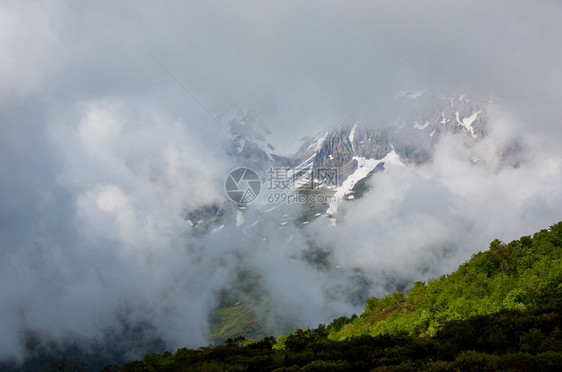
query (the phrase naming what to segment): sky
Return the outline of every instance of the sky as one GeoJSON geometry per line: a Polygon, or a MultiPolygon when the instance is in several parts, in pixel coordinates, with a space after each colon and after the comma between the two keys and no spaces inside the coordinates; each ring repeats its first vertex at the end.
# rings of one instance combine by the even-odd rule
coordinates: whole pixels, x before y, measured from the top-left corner
{"type": "MultiPolygon", "coordinates": [[[[209,335],[207,319],[216,292],[229,280],[233,268],[243,264],[258,268],[269,291],[279,299],[280,313],[300,324],[317,323],[358,309],[325,293],[340,293],[347,280],[328,277],[291,258],[304,249],[314,230],[297,232],[290,245],[283,233],[265,229],[270,242],[260,247],[261,236],[253,237],[251,247],[193,236],[183,218],[185,211],[224,200],[223,181],[233,165],[223,152],[228,135],[204,110],[217,116],[228,107],[267,107],[272,143],[285,155],[296,152],[300,138],[333,128],[353,113],[357,117],[386,109],[383,104],[401,89],[434,88],[497,103],[490,108],[491,136],[469,150],[456,138],[446,137],[437,145],[433,163],[422,168],[390,171],[376,183],[381,192],[370,194],[345,217],[332,234],[372,271],[391,274],[406,282],[450,271],[494,238],[515,239],[561,220],[562,69],[562,5],[557,1],[430,1],[299,1],[135,2],[5,1],[0,4],[0,317],[0,359],[25,357],[22,332],[27,329],[60,343],[73,339],[102,340],[110,329],[125,333],[125,324],[152,321],[146,339],[159,338],[170,346],[207,344],[209,335]],[[515,139],[525,148],[525,161],[519,169],[498,167],[496,148],[515,139]],[[153,309],[189,272],[196,272],[186,289],[154,316],[153,309]],[[474,152],[491,160],[487,166],[475,169],[462,161],[474,152]],[[197,270],[200,262],[207,262],[213,270],[197,270]],[[217,264],[211,257],[225,257],[227,263],[217,264]],[[174,80],[159,65],[155,59],[168,69],[174,80]],[[451,247],[438,252],[432,247],[451,247]]],[[[352,265],[349,255],[335,248],[334,259],[352,265]]],[[[332,238],[323,236],[322,245],[335,246],[332,238]]]]}

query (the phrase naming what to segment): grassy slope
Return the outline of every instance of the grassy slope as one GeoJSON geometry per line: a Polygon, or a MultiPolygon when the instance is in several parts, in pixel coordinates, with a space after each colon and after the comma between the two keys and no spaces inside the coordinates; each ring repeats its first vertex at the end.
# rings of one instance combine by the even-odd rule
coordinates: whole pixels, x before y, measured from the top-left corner
{"type": "Polygon", "coordinates": [[[249,337],[261,328],[259,323],[259,319],[253,310],[251,304],[246,304],[238,306],[233,306],[217,310],[212,317],[215,321],[212,323],[211,332],[211,338],[214,340],[223,340],[240,335],[246,335],[249,337]]]}

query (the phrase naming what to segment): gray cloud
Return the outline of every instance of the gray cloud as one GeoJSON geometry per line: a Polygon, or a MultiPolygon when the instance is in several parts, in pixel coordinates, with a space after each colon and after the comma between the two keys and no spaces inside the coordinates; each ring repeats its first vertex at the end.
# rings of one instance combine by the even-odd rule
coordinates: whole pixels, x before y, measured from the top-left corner
{"type": "Polygon", "coordinates": [[[432,278],[453,270],[473,253],[486,248],[489,242],[496,238],[508,241],[544,228],[560,219],[561,196],[558,190],[561,181],[562,171],[559,154],[537,145],[537,139],[530,135],[524,137],[525,159],[516,167],[505,167],[502,161],[503,151],[513,138],[505,133],[510,127],[509,117],[501,108],[493,106],[489,108],[489,135],[475,145],[468,145],[462,137],[451,135],[442,138],[438,144],[431,162],[420,167],[390,167],[386,172],[375,174],[370,181],[371,192],[360,202],[343,203],[343,218],[336,231],[339,239],[357,255],[372,272],[381,275],[389,272],[401,278],[408,278],[407,283],[432,278]],[[470,159],[481,161],[477,166],[470,159]]]}
{"type": "MultiPolygon", "coordinates": [[[[502,104],[491,110],[492,135],[470,150],[455,137],[445,138],[438,145],[433,162],[421,168],[394,170],[373,177],[372,192],[346,212],[333,233],[374,276],[395,275],[405,283],[445,273],[496,237],[511,240],[561,219],[560,166],[562,75],[562,6],[553,0],[534,3],[515,1],[450,3],[445,1],[417,2],[220,2],[211,4],[177,1],[165,3],[100,1],[94,4],[57,1],[38,3],[25,1],[0,4],[0,230],[0,358],[24,356],[21,332],[28,328],[60,342],[74,338],[101,340],[109,328],[124,332],[123,313],[132,323],[149,321],[151,312],[181,280],[195,272],[192,280],[151,320],[154,327],[146,337],[162,337],[169,346],[200,345],[208,342],[208,312],[214,305],[216,292],[229,282],[231,273],[241,264],[257,268],[278,310],[277,314],[299,326],[319,322],[361,309],[345,299],[349,277],[311,268],[299,258],[311,239],[332,250],[331,263],[353,268],[353,260],[316,226],[282,231],[275,216],[262,232],[224,242],[224,237],[236,233],[233,225],[208,238],[194,237],[183,219],[184,211],[223,200],[223,176],[237,164],[225,158],[223,147],[228,137],[150,58],[151,52],[214,114],[231,105],[252,105],[275,102],[268,123],[274,134],[274,144],[284,153],[295,151],[299,138],[333,128],[379,86],[380,90],[352,119],[378,114],[399,89],[432,87],[484,99],[494,96],[502,104]],[[518,168],[499,168],[496,151],[510,140],[517,140],[525,146],[527,160],[518,168]],[[476,155],[491,160],[481,168],[468,165],[465,158],[476,155]],[[387,83],[382,83],[409,56],[407,63],[387,83]]],[[[374,285],[370,294],[381,294],[374,285]]]]}

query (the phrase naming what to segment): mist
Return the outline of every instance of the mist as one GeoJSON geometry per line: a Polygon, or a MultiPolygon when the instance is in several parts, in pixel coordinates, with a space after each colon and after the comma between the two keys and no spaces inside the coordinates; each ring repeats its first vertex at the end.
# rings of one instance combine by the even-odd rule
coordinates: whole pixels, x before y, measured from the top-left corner
{"type": "Polygon", "coordinates": [[[0,4],[0,315],[0,359],[20,362],[30,355],[29,334],[36,335],[43,345],[77,343],[92,350],[119,334],[120,358],[137,357],[156,348],[196,347],[210,343],[209,313],[217,306],[219,294],[242,268],[252,268],[265,305],[260,308],[266,329],[277,336],[291,327],[314,325],[362,310],[361,298],[387,293],[450,272],[496,237],[508,242],[562,220],[561,104],[562,89],[562,5],[555,1],[527,2],[522,1],[418,2],[215,2],[211,4],[174,1],[163,5],[146,1],[81,3],[20,1],[0,4]],[[392,110],[389,104],[399,90],[427,88],[462,94],[488,103],[489,134],[474,146],[453,135],[440,138],[430,162],[421,166],[390,169],[372,176],[364,200],[340,204],[335,228],[325,215],[307,225],[279,225],[286,213],[298,214],[298,205],[270,212],[261,200],[244,210],[245,223],[237,227],[235,210],[228,210],[222,230],[198,235],[185,220],[186,213],[208,205],[225,203],[224,179],[239,164],[225,154],[230,135],[214,121],[229,107],[268,107],[266,121],[279,154],[290,155],[303,143],[298,140],[360,119],[375,127],[374,117],[392,110]],[[501,166],[502,151],[516,142],[523,150],[517,166],[501,166]],[[314,266],[306,257],[312,243],[325,253],[324,267],[314,266]],[[474,157],[487,160],[476,167],[467,160],[474,157]],[[260,229],[253,229],[250,222],[260,219],[260,229]]]}

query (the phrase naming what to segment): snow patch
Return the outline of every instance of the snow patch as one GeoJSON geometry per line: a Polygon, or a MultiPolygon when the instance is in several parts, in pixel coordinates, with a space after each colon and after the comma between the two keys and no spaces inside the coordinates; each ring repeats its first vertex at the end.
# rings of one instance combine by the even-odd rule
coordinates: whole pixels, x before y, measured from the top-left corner
{"type": "Polygon", "coordinates": [[[466,128],[467,131],[471,133],[472,137],[476,139],[477,135],[474,131],[474,128],[472,127],[472,123],[476,120],[477,116],[482,112],[478,111],[480,112],[475,112],[470,116],[461,120],[459,118],[459,112],[456,112],[456,120],[459,125],[461,125],[466,128]]]}
{"type": "Polygon", "coordinates": [[[391,151],[383,158],[378,160],[376,159],[367,159],[363,157],[354,156],[353,159],[357,161],[357,169],[343,181],[342,185],[337,189],[334,195],[335,201],[331,203],[327,211],[328,216],[337,213],[337,202],[350,194],[356,183],[365,178],[379,163],[384,162],[385,168],[390,167],[400,167],[405,165],[400,159],[399,155],[395,151],[393,147],[391,151]]]}
{"type": "Polygon", "coordinates": [[[355,124],[351,130],[349,136],[350,137],[348,137],[352,147],[352,150],[355,151],[354,145],[353,143],[355,135],[355,132],[357,128],[357,124],[355,124]]]}
{"type": "Polygon", "coordinates": [[[426,128],[431,124],[429,123],[431,122],[427,121],[423,124],[425,125],[421,125],[416,122],[414,122],[414,125],[413,125],[415,129],[417,129],[422,130],[426,128]]]}
{"type": "Polygon", "coordinates": [[[245,144],[245,140],[243,139],[242,138],[239,142],[239,147],[237,148],[237,152],[240,153],[244,148],[245,144]]]}
{"type": "Polygon", "coordinates": [[[310,145],[309,145],[307,149],[313,149],[313,151],[318,151],[321,147],[323,143],[327,136],[328,136],[329,132],[326,132],[326,133],[318,138],[315,142],[310,145]]]}

